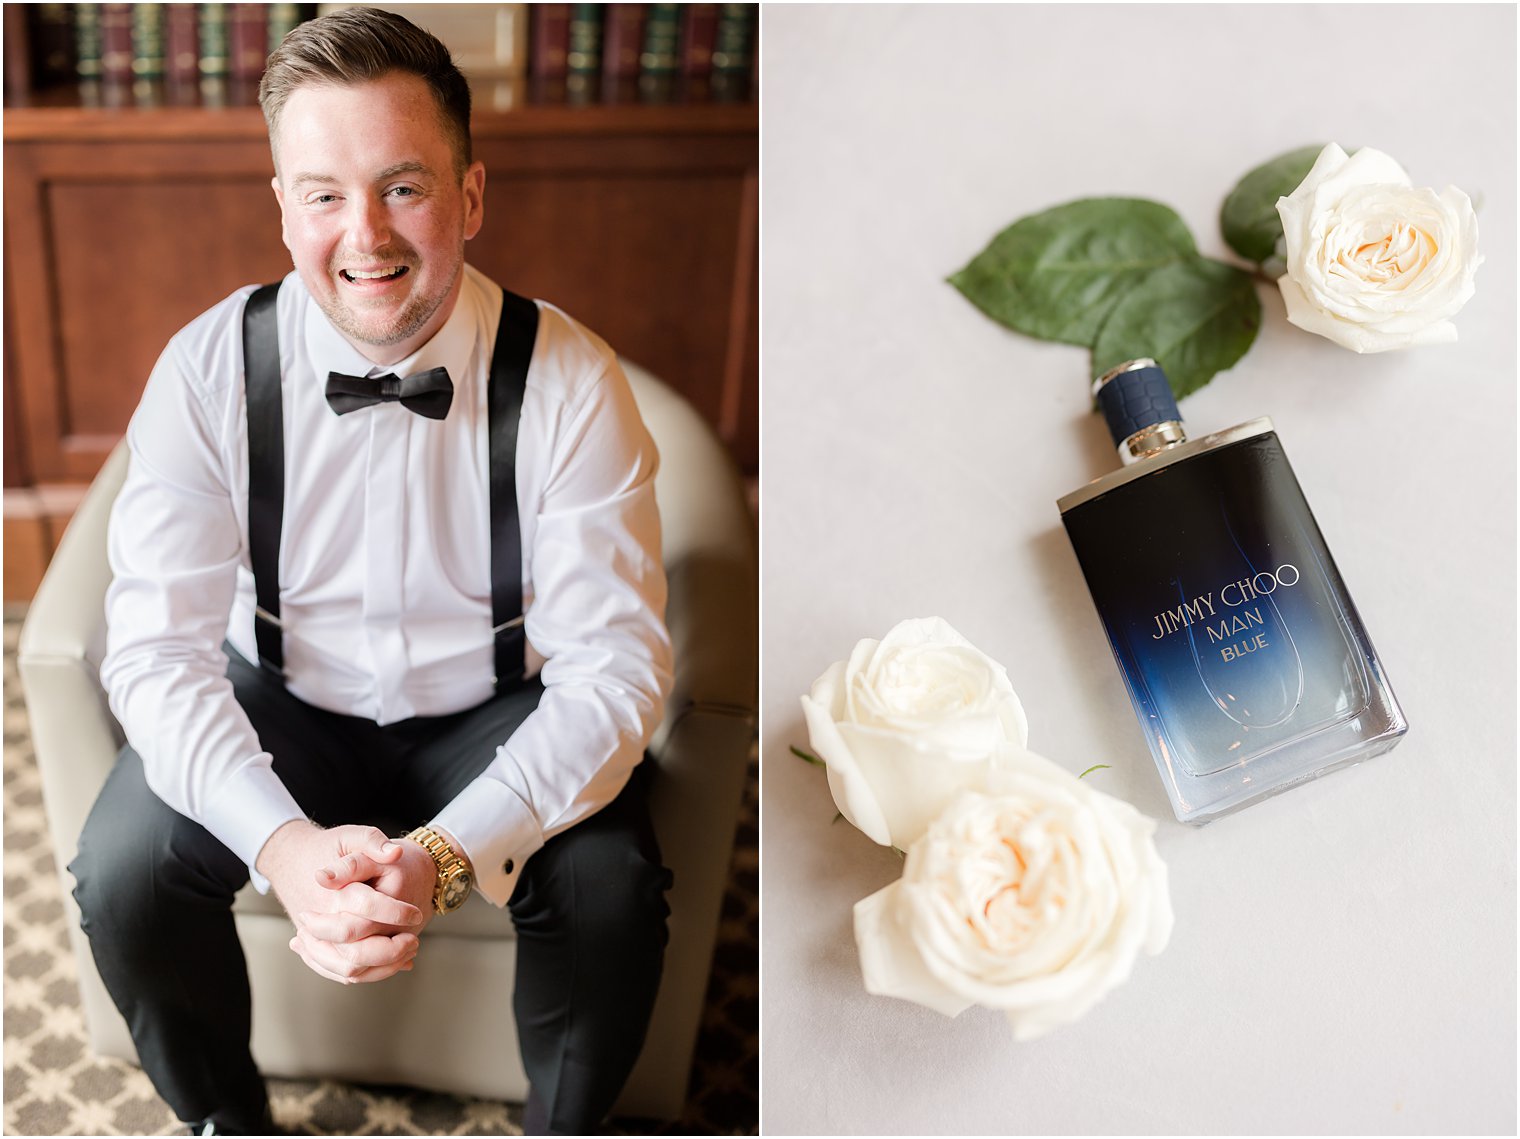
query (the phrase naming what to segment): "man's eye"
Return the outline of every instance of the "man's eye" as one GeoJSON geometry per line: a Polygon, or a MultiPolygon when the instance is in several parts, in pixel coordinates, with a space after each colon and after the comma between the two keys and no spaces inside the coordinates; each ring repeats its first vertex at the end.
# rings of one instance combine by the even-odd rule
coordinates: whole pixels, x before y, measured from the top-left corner
{"type": "Polygon", "coordinates": [[[329,193],[315,195],[309,200],[310,204],[317,205],[325,205],[337,201],[339,197],[335,194],[329,193]]]}
{"type": "Polygon", "coordinates": [[[416,196],[418,192],[415,187],[405,186],[399,186],[391,188],[390,193],[399,197],[407,197],[416,196]]]}

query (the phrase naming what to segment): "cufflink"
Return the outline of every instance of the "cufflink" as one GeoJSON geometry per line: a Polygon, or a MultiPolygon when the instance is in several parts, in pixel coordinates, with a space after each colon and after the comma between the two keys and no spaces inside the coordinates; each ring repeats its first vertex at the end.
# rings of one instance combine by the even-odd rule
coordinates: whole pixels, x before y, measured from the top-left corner
{"type": "Polygon", "coordinates": [[[514,867],[514,860],[508,858],[503,865],[503,873],[509,875],[513,873],[514,867]]]}

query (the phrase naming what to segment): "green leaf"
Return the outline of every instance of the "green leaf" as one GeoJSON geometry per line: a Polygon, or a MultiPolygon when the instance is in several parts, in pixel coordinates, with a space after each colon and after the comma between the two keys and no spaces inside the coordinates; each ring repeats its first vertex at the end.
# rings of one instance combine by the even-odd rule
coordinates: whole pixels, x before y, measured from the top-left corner
{"type": "Polygon", "coordinates": [[[1261,323],[1261,305],[1250,274],[1241,269],[1197,256],[1153,272],[1115,305],[1093,344],[1091,368],[1093,379],[1125,361],[1147,356],[1156,359],[1166,373],[1178,400],[1207,383],[1215,374],[1234,365],[1251,347],[1261,323]]]}
{"type": "Polygon", "coordinates": [[[1272,258],[1284,230],[1275,205],[1279,198],[1290,194],[1305,180],[1324,144],[1298,149],[1279,156],[1257,167],[1244,176],[1224,201],[1219,222],[1225,241],[1236,252],[1248,260],[1260,264],[1272,258]]]}
{"type": "Polygon", "coordinates": [[[827,766],[823,760],[795,746],[791,746],[790,751],[799,758],[811,764],[818,766],[827,766]]]}
{"type": "Polygon", "coordinates": [[[1078,780],[1083,778],[1095,771],[1105,769],[1110,769],[1112,765],[1104,764],[1095,764],[1087,769],[1078,776],[1078,780]]]}
{"type": "Polygon", "coordinates": [[[1021,333],[1043,339],[1090,346],[1110,311],[1134,286],[1156,270],[1197,255],[1194,240],[1182,219],[1167,206],[1141,199],[1101,198],[1076,201],[1021,219],[999,233],[981,254],[948,280],[974,304],[992,318],[1021,333]]]}

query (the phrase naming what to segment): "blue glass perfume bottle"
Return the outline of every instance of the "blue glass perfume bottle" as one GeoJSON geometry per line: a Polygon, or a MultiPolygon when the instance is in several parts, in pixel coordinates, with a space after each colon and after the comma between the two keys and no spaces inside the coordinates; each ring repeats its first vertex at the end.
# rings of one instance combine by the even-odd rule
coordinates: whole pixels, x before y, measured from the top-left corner
{"type": "Polygon", "coordinates": [[[1154,360],[1123,364],[1097,381],[1096,392],[1124,466],[1059,500],[1061,515],[1178,820],[1199,823],[1395,746],[1408,726],[1269,419],[1259,419],[1189,442],[1165,376],[1154,360]]]}

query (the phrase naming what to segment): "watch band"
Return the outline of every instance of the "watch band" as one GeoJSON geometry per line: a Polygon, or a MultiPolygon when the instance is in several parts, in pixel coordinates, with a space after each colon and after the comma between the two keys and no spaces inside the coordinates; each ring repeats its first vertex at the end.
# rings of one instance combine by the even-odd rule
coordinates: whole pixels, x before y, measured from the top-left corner
{"type": "Polygon", "coordinates": [[[442,914],[458,909],[467,898],[473,886],[473,877],[468,863],[443,836],[426,826],[419,826],[405,836],[423,847],[434,861],[437,872],[433,900],[435,913],[442,914]]]}

